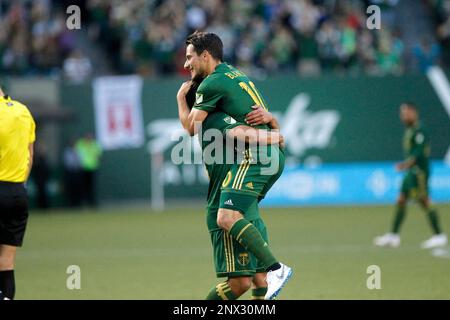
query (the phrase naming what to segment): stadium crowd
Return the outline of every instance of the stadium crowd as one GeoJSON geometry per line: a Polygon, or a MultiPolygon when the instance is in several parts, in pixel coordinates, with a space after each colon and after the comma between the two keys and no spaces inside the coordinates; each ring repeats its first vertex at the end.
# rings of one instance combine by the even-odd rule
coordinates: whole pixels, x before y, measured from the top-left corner
{"type": "Polygon", "coordinates": [[[434,13],[434,17],[435,23],[437,27],[437,37],[440,43],[442,49],[442,53],[443,61],[448,68],[450,65],[450,0],[427,0],[433,9],[434,13]]]}
{"type": "MultiPolygon", "coordinates": [[[[144,75],[160,75],[183,74],[184,38],[195,30],[206,30],[217,33],[223,39],[225,60],[253,74],[294,70],[304,75],[330,71],[376,74],[401,74],[408,70],[404,62],[405,46],[400,32],[396,25],[393,9],[399,0],[297,0],[293,1],[275,0],[205,0],[201,1],[189,0],[85,0],[79,2],[82,7],[83,19],[91,45],[98,45],[108,57],[113,71],[120,74],[138,73],[144,75]],[[381,30],[369,30],[366,26],[366,9],[372,2],[382,6],[383,22],[381,30]]],[[[39,0],[35,1],[0,1],[0,72],[19,75],[38,74],[64,74],[75,81],[81,81],[91,73],[93,64],[76,46],[75,34],[65,27],[64,1],[39,0]]],[[[441,61],[449,65],[450,19],[450,0],[428,0],[428,5],[434,9],[438,42],[414,48],[414,54],[417,58],[418,69],[423,69],[420,63],[431,64],[441,61]]]]}
{"type": "Polygon", "coordinates": [[[0,1],[0,73],[19,75],[39,75],[43,74],[48,75],[58,74],[65,57],[68,56],[75,46],[74,35],[66,27],[66,14],[62,9],[58,10],[52,10],[52,1],[0,1]]]}
{"type": "Polygon", "coordinates": [[[94,31],[94,38],[104,45],[106,49],[114,55],[113,60],[116,69],[123,73],[137,71],[146,74],[160,74],[183,73],[182,64],[184,52],[184,40],[186,35],[196,30],[207,30],[218,34],[224,42],[225,60],[230,62],[249,72],[297,70],[302,73],[317,73],[323,70],[358,70],[368,72],[399,73],[403,71],[402,58],[403,44],[398,34],[388,26],[378,33],[368,30],[365,26],[366,19],[365,10],[367,4],[362,1],[319,1],[303,0],[291,1],[269,0],[256,1],[244,0],[213,0],[199,1],[178,1],[174,0],[154,1],[151,6],[145,6],[146,0],[118,1],[93,0],[88,2],[88,9],[91,14],[91,26],[94,31]]]}

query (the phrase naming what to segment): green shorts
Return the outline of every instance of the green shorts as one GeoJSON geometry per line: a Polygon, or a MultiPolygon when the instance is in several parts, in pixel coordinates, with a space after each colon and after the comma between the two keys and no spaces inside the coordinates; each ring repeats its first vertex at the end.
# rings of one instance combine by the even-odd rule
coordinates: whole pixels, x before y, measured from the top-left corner
{"type": "Polygon", "coordinates": [[[403,180],[401,188],[401,192],[408,198],[412,198],[419,199],[423,198],[428,197],[428,174],[424,171],[418,169],[414,169],[407,172],[403,180]]]}
{"type": "MultiPolygon", "coordinates": [[[[227,232],[221,229],[218,229],[210,232],[213,249],[214,261],[217,278],[226,277],[230,277],[253,276],[257,273],[261,272],[265,272],[264,266],[258,261],[254,255],[249,252],[227,232]]],[[[264,240],[268,243],[268,237],[266,227],[262,219],[259,219],[250,221],[260,232],[264,240]]]]}
{"type": "Polygon", "coordinates": [[[248,198],[258,199],[256,200],[259,201],[263,199],[269,190],[282,174],[284,167],[284,153],[279,150],[274,162],[266,165],[258,163],[253,163],[251,159],[246,158],[239,164],[233,165],[223,181],[221,189],[221,196],[219,208],[223,208],[240,211],[245,215],[245,210],[244,208],[249,206],[249,203],[238,204],[230,197],[236,197],[236,195],[245,195],[249,197],[241,197],[250,203],[251,199],[248,198]]]}

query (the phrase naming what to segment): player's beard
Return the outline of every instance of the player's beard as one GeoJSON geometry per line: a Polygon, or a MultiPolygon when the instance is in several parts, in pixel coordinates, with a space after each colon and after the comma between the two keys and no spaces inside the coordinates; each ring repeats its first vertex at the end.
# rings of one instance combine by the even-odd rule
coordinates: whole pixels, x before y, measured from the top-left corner
{"type": "Polygon", "coordinates": [[[193,78],[191,75],[191,80],[194,82],[201,83],[206,76],[205,72],[199,68],[200,69],[195,72],[193,78]]]}
{"type": "Polygon", "coordinates": [[[411,128],[409,127],[414,127],[416,125],[417,121],[417,119],[408,119],[403,121],[406,127],[411,128]]]}

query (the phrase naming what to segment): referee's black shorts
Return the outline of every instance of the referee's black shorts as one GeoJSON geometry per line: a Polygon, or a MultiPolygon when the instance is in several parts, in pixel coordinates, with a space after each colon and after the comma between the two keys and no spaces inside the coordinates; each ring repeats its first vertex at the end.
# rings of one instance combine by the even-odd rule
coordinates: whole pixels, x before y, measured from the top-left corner
{"type": "Polygon", "coordinates": [[[28,199],[27,192],[23,183],[18,183],[4,182],[0,181],[0,244],[9,245],[18,247],[22,246],[24,236],[28,218],[28,199]]]}

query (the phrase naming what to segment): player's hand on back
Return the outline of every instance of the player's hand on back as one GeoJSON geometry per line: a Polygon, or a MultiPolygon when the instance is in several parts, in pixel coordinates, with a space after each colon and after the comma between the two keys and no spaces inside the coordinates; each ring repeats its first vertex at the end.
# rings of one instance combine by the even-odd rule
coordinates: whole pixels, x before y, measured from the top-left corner
{"type": "Polygon", "coordinates": [[[189,81],[183,82],[181,86],[178,91],[177,95],[177,99],[184,98],[185,98],[191,87],[192,82],[190,79],[189,81]]]}
{"type": "Polygon", "coordinates": [[[257,125],[266,124],[272,121],[273,117],[273,115],[269,112],[260,106],[256,105],[252,106],[254,110],[247,114],[245,119],[247,124],[253,126],[257,125]]]}

